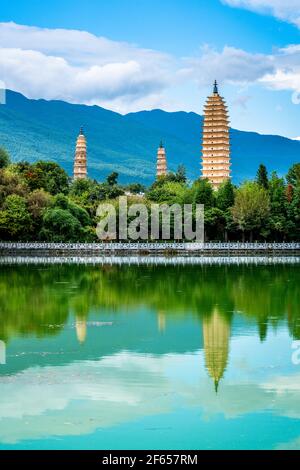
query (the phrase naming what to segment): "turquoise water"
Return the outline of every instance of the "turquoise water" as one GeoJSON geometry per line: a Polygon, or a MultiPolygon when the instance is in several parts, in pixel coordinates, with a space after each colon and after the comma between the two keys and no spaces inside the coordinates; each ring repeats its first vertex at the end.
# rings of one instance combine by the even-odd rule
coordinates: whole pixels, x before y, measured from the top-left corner
{"type": "Polygon", "coordinates": [[[0,339],[6,350],[6,364],[0,365],[0,449],[300,449],[300,342],[300,266],[291,264],[234,266],[229,264],[221,266],[86,266],[70,265],[0,266],[0,339]]]}

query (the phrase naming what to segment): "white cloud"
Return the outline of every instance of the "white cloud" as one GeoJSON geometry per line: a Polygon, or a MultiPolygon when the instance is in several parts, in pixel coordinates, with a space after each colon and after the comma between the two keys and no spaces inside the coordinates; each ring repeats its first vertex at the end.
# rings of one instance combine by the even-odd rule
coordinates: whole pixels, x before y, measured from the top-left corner
{"type": "Polygon", "coordinates": [[[0,43],[2,47],[16,48],[20,47],[26,50],[34,49],[39,51],[46,55],[64,56],[67,61],[75,65],[82,65],[86,64],[103,65],[110,62],[115,62],[126,61],[134,59],[144,64],[150,61],[168,61],[170,57],[165,54],[148,49],[144,49],[124,42],[113,41],[103,37],[99,37],[85,31],[60,29],[51,29],[20,25],[11,22],[9,23],[0,23],[0,43]]]}
{"type": "MultiPolygon", "coordinates": [[[[193,409],[197,413],[201,412],[207,420],[222,416],[228,419],[240,418],[248,414],[263,413],[271,407],[273,415],[299,419],[300,375],[295,373],[281,376],[276,368],[270,369],[270,363],[274,364],[274,348],[278,343],[278,336],[274,335],[269,342],[261,345],[256,337],[238,336],[231,344],[231,353],[244,367],[232,366],[232,371],[228,370],[217,395],[213,392],[213,382],[205,369],[203,351],[183,354],[146,355],[128,351],[119,353],[96,360],[89,360],[71,363],[60,366],[31,367],[15,374],[0,376],[0,439],[2,443],[16,443],[23,440],[82,435],[91,433],[100,428],[106,428],[152,416],[174,412],[179,401],[184,409],[193,409]],[[257,363],[257,356],[251,357],[254,351],[259,349],[259,359],[257,363]],[[135,376],[139,380],[131,380],[135,376]]],[[[279,362],[283,359],[279,354],[279,362]]]]}
{"type": "Polygon", "coordinates": [[[292,91],[292,102],[299,105],[300,101],[299,93],[300,95],[300,45],[293,45],[279,50],[277,54],[273,56],[275,66],[273,72],[267,74],[259,79],[260,83],[274,90],[283,90],[292,91]]]}
{"type": "Polygon", "coordinates": [[[201,48],[199,56],[181,59],[156,51],[141,48],[127,43],[114,41],[82,31],[59,29],[49,29],[19,25],[12,23],[0,23],[0,78],[6,83],[6,87],[20,92],[31,98],[60,99],[75,103],[95,104],[124,113],[141,109],[151,109],[159,107],[173,110],[182,106],[175,97],[180,96],[184,106],[184,87],[188,87],[193,80],[201,87],[210,85],[216,77],[220,82],[243,83],[251,83],[273,72],[272,57],[259,54],[253,54],[231,47],[226,47],[220,52],[208,47],[201,48]]]}
{"type": "Polygon", "coordinates": [[[130,103],[139,102],[143,97],[151,101],[151,97],[159,95],[172,80],[173,59],[166,54],[95,36],[87,32],[58,29],[54,30],[17,25],[13,23],[0,23],[0,77],[5,82],[7,87],[19,91],[32,98],[58,99],[89,104],[99,104],[120,99],[126,108],[126,102],[130,103]]]}
{"type": "MultiPolygon", "coordinates": [[[[15,375],[0,377],[0,441],[13,443],[26,438],[40,438],[44,436],[59,436],[88,434],[99,428],[104,428],[148,416],[169,413],[175,407],[170,398],[175,389],[185,403],[193,405],[199,387],[198,356],[191,354],[182,355],[172,354],[157,356],[123,352],[94,361],[83,361],[61,367],[51,366],[29,368],[15,375]],[[190,384],[189,379],[177,374],[186,370],[188,366],[196,368],[195,374],[197,378],[190,384]],[[77,405],[82,401],[86,402],[84,408],[77,405]],[[132,376],[140,378],[132,381],[132,376]]],[[[206,382],[207,388],[212,386],[207,377],[206,382]]]]}
{"type": "Polygon", "coordinates": [[[300,27],[300,0],[222,0],[222,2],[232,7],[238,7],[265,14],[270,14],[281,20],[289,22],[294,24],[300,27]]]}
{"type": "MultiPolygon", "coordinates": [[[[300,45],[291,45],[273,52],[273,54],[257,54],[249,53],[243,50],[227,46],[220,52],[207,46],[201,50],[199,57],[189,58],[185,61],[187,66],[181,73],[188,77],[196,77],[200,87],[205,86],[217,78],[219,82],[242,85],[259,84],[270,89],[277,91],[285,90],[292,92],[292,102],[295,104],[300,104],[300,45]]],[[[245,100],[242,104],[239,96],[234,103],[245,106],[245,100]]]]}
{"type": "Polygon", "coordinates": [[[186,59],[187,67],[184,72],[187,76],[196,76],[200,86],[213,82],[217,77],[220,82],[245,83],[250,83],[255,81],[274,70],[274,65],[272,56],[267,56],[263,54],[252,54],[236,48],[225,46],[223,50],[219,52],[205,45],[201,50],[199,57],[189,58],[186,59]]]}
{"type": "MultiPolygon", "coordinates": [[[[18,91],[31,98],[60,99],[73,103],[94,104],[123,113],[145,109],[161,108],[171,110],[200,111],[191,104],[187,104],[185,98],[190,92],[192,82],[196,82],[200,88],[210,86],[216,78],[221,84],[227,83],[237,85],[250,85],[254,83],[276,90],[289,90],[293,92],[293,102],[300,103],[300,44],[290,45],[271,54],[255,54],[237,48],[226,46],[220,51],[207,46],[201,48],[197,56],[178,59],[162,52],[142,48],[123,42],[117,42],[82,31],[59,29],[48,29],[18,25],[14,23],[0,23],[0,79],[5,83],[7,88],[18,91]]],[[[235,104],[246,107],[247,98],[238,97],[235,104]]]]}

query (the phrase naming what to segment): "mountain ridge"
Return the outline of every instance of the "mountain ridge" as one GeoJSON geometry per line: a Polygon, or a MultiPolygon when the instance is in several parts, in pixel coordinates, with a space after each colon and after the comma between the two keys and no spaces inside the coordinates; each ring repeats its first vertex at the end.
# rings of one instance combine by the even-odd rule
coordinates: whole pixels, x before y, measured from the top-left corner
{"type": "MultiPolygon", "coordinates": [[[[102,181],[111,171],[119,171],[121,183],[136,181],[148,184],[155,178],[156,154],[159,143],[162,139],[166,145],[169,170],[175,170],[180,163],[187,167],[187,175],[191,180],[200,177],[201,139],[201,126],[204,118],[196,113],[180,111],[169,112],[158,109],[149,111],[141,111],[124,115],[93,105],[72,104],[59,100],[29,99],[20,93],[8,90],[6,105],[0,105],[0,144],[10,152],[14,161],[23,160],[33,161],[43,159],[56,161],[72,176],[75,144],[79,129],[83,124],[87,136],[88,146],[88,164],[89,176],[102,181]]],[[[285,174],[290,166],[300,160],[300,141],[292,140],[282,136],[261,134],[254,132],[231,129],[232,161],[233,179],[237,184],[244,179],[253,178],[260,163],[265,163],[269,170],[277,170],[280,175],[285,174]]]]}

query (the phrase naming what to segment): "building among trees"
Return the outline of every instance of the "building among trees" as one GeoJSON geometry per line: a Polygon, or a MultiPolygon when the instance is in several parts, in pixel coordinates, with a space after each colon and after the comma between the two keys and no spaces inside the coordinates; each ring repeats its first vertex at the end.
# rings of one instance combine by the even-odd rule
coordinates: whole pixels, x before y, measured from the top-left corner
{"type": "Polygon", "coordinates": [[[207,178],[216,190],[226,179],[230,178],[230,149],[229,120],[227,107],[223,98],[219,95],[217,82],[215,81],[212,95],[208,97],[204,109],[203,137],[202,148],[202,177],[207,178]]]}
{"type": "Polygon", "coordinates": [[[74,178],[75,180],[79,179],[83,179],[87,178],[87,148],[86,139],[82,129],[81,127],[79,135],[77,139],[75,155],[74,170],[74,178]]]}
{"type": "Polygon", "coordinates": [[[162,142],[161,141],[157,154],[157,178],[164,176],[167,174],[167,167],[166,152],[162,142]]]}

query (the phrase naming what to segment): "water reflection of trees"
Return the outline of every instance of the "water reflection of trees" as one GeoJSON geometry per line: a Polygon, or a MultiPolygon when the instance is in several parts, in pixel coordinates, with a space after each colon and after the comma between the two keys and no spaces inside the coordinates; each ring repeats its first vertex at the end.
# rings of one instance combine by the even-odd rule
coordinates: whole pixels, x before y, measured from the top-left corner
{"type": "Polygon", "coordinates": [[[6,340],[17,334],[25,335],[32,334],[39,336],[54,334],[61,329],[71,313],[78,319],[86,319],[91,311],[95,312],[105,309],[118,313],[121,309],[133,314],[141,306],[146,306],[158,313],[164,312],[164,318],[192,315],[200,320],[212,316],[217,306],[218,313],[230,324],[233,313],[238,312],[257,324],[261,340],[265,338],[269,327],[277,327],[280,321],[286,320],[291,334],[295,338],[300,339],[300,288],[300,267],[291,265],[251,266],[140,266],[105,266],[88,267],[71,265],[45,267],[29,266],[2,266],[0,276],[0,338],[6,340]],[[52,329],[44,328],[46,324],[54,325],[52,329]]]}

